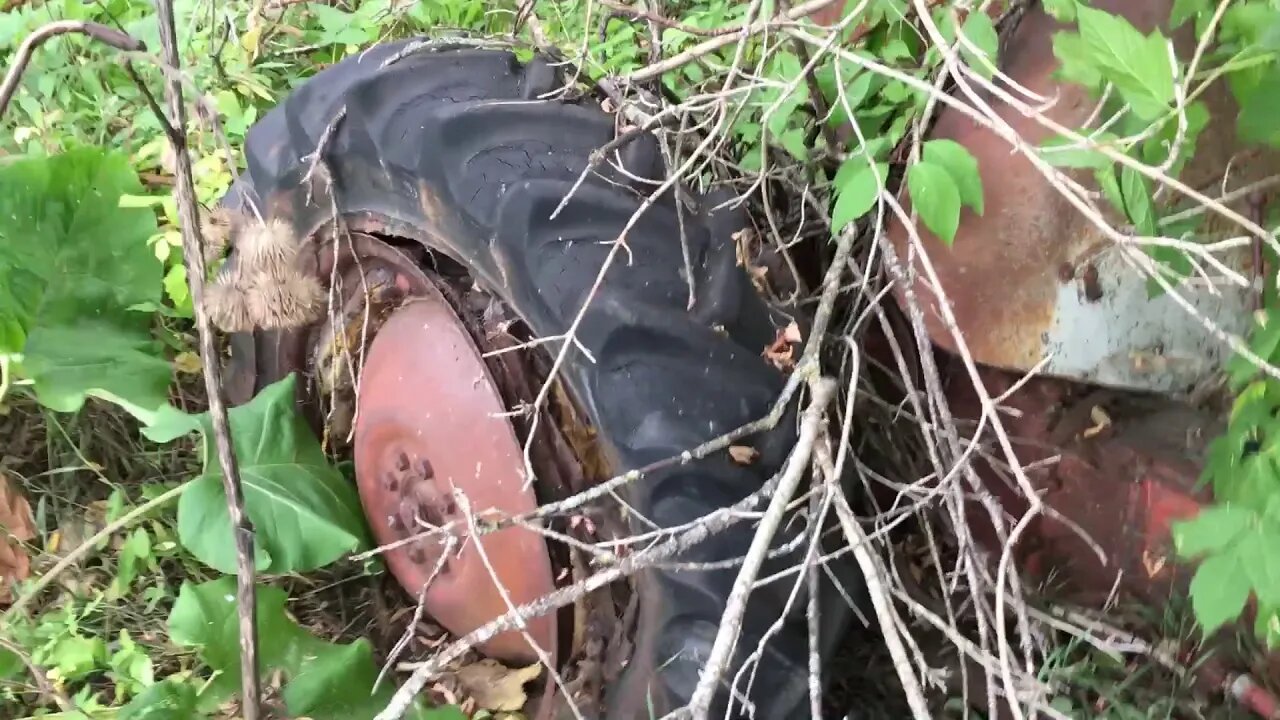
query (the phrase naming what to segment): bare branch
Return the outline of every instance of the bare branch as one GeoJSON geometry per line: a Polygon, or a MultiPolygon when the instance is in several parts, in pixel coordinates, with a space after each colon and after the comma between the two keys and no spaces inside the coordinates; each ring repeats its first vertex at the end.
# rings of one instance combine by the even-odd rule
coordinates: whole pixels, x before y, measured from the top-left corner
{"type": "MultiPolygon", "coordinates": [[[[206,274],[204,245],[196,200],[191,159],[187,149],[186,126],[187,117],[180,79],[168,73],[164,87],[173,126],[166,133],[175,158],[176,182],[174,187],[180,219],[184,258],[200,344],[203,373],[214,437],[234,540],[237,560],[237,599],[239,622],[242,698],[241,711],[246,720],[257,720],[260,716],[260,687],[258,674],[254,537],[252,525],[245,511],[238,465],[230,435],[226,403],[221,381],[221,367],[214,335],[204,303],[206,274]]],[[[171,0],[155,0],[163,60],[167,66],[177,69],[180,62],[171,0]]]]}
{"type": "Polygon", "coordinates": [[[125,52],[145,50],[144,43],[123,32],[98,23],[79,21],[62,20],[45,24],[30,34],[19,47],[12,63],[0,87],[0,119],[4,114],[20,83],[21,78],[36,48],[51,38],[64,34],[75,33],[83,34],[112,47],[125,52]]]}

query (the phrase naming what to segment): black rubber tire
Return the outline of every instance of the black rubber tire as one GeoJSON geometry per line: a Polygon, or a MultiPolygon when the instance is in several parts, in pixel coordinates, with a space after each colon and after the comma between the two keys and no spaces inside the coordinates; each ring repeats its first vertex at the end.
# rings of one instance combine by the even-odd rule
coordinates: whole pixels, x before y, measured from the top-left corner
{"type": "MultiPolygon", "coordinates": [[[[544,58],[521,64],[510,52],[459,47],[419,52],[382,68],[404,42],[380,45],[323,71],[301,86],[249,130],[246,145],[248,172],[223,202],[234,209],[252,196],[268,217],[288,218],[301,238],[331,221],[330,199],[321,189],[309,205],[303,176],[325,126],[344,105],[347,110],[326,156],[334,175],[339,211],[349,219],[372,219],[392,234],[415,239],[465,265],[477,280],[519,312],[537,336],[563,334],[579,310],[609,248],[650,187],[602,165],[554,220],[549,217],[587,164],[591,152],[616,137],[614,119],[591,101],[542,101],[539,96],[563,85],[558,71],[544,58]]],[[[594,363],[575,351],[564,375],[624,471],[678,453],[765,415],[785,378],[760,357],[776,333],[776,321],[737,265],[732,234],[746,224],[735,214],[686,213],[685,228],[697,276],[697,302],[688,310],[677,211],[669,194],[645,213],[627,238],[632,257],[611,269],[583,321],[578,339],[595,357],[594,363]]],[[[649,571],[642,577],[638,645],[623,677],[608,689],[608,717],[622,720],[662,713],[687,703],[716,631],[737,569],[706,572],[649,571]]],[[[772,432],[752,440],[762,456],[751,466],[736,465],[724,454],[650,474],[627,490],[627,500],[640,512],[663,527],[679,524],[748,496],[778,470],[795,439],[793,416],[772,432]]],[[[752,695],[757,719],[810,718],[807,689],[807,635],[802,594],[759,660],[752,695]]],[[[754,593],[731,675],[783,611],[792,582],[776,582],[754,593]]],[[[270,351],[276,332],[232,337],[233,364],[254,378],[252,392],[279,378],[270,351]]],[[[691,550],[681,560],[707,563],[742,555],[754,529],[744,522],[691,550]]],[[[662,179],[666,172],[655,139],[645,135],[621,151],[631,175],[662,179]]],[[[823,607],[823,658],[843,635],[851,612],[838,599],[823,607]]],[[[796,564],[795,555],[771,561],[768,572],[796,564]]]]}

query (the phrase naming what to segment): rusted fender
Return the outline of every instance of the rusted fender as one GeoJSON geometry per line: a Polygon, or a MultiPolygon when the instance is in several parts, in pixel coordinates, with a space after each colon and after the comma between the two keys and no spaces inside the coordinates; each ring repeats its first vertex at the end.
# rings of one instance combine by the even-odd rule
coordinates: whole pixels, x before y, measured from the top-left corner
{"type": "MultiPolygon", "coordinates": [[[[1130,266],[1117,246],[1065,200],[1031,162],[1011,149],[1010,143],[955,109],[942,109],[929,137],[955,139],[977,158],[984,188],[985,212],[980,216],[965,208],[954,243],[950,248],[918,224],[921,242],[952,305],[957,327],[976,361],[1011,370],[1028,371],[1049,354],[1045,374],[1119,387],[1167,392],[1182,392],[1220,368],[1230,351],[1169,296],[1149,300],[1145,278],[1130,266]]],[[[1043,115],[1069,128],[1081,127],[1094,111],[1095,102],[1082,88],[1053,79],[1059,64],[1052,50],[1052,34],[1065,27],[1037,8],[1028,10],[1002,50],[1001,69],[1018,83],[1052,102],[1043,115]]],[[[1216,195],[1224,168],[1231,166],[1230,187],[1237,187],[1280,170],[1275,153],[1240,153],[1233,123],[1220,119],[1201,132],[1196,160],[1181,175],[1186,183],[1216,195]]],[[[1244,331],[1252,298],[1247,289],[1227,287],[1219,297],[1205,291],[1181,290],[1203,315],[1230,331],[1244,331]]],[[[922,262],[915,257],[915,292],[923,307],[932,342],[953,352],[958,347],[944,320],[922,262]]],[[[1145,32],[1169,16],[1170,0],[1105,0],[1093,6],[1124,16],[1145,32]]],[[[1029,116],[983,92],[981,96],[1024,141],[1037,146],[1054,135],[1029,116]]],[[[1220,82],[1202,97],[1214,119],[1237,116],[1229,92],[1220,82]]],[[[901,259],[911,256],[908,227],[894,219],[888,231],[901,259]]],[[[1254,272],[1251,249],[1245,248],[1226,261],[1248,278],[1254,272]]],[[[1189,57],[1196,43],[1189,24],[1175,35],[1175,46],[1189,57]]],[[[1076,179],[1092,187],[1089,171],[1077,171],[1076,179]]],[[[1113,226],[1124,224],[1118,217],[1108,217],[1113,226]]],[[[1247,214],[1243,201],[1234,208],[1247,214]]]]}

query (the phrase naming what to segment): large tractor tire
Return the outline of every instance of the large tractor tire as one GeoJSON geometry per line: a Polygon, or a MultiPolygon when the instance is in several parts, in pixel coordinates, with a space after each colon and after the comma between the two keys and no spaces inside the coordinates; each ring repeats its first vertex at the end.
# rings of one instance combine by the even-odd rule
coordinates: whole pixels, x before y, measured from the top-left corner
{"type": "MultiPolygon", "coordinates": [[[[656,139],[645,134],[617,151],[624,171],[602,162],[558,215],[553,213],[589,163],[593,151],[618,137],[617,119],[590,97],[541,99],[565,85],[560,70],[544,57],[522,64],[511,52],[458,45],[426,49],[397,58],[405,42],[379,45],[321,72],[293,92],[248,132],[247,173],[224,199],[224,207],[248,217],[250,199],[268,222],[283,221],[304,244],[332,222],[335,208],[350,228],[416,242],[464,267],[475,281],[515,311],[537,337],[563,335],[581,310],[614,240],[666,171],[656,139]],[[323,153],[327,172],[307,174],[326,128],[346,108],[323,153]]],[[[626,237],[627,247],[594,294],[576,337],[583,350],[572,350],[560,375],[603,443],[614,472],[625,472],[680,453],[768,414],[786,378],[761,356],[786,321],[765,305],[736,261],[734,234],[746,225],[743,216],[690,207],[679,212],[671,192],[648,208],[626,237]],[[684,233],[696,278],[696,296],[691,307],[680,238],[684,233]]],[[[606,717],[615,720],[659,716],[688,702],[717,630],[738,567],[705,571],[648,569],[633,581],[640,595],[632,657],[621,675],[608,684],[606,717]]],[[[772,431],[743,441],[760,452],[754,463],[737,463],[725,452],[652,471],[624,490],[635,532],[651,530],[637,515],[664,527],[680,525],[745,498],[778,472],[795,440],[794,411],[772,431]]],[[[754,591],[727,678],[765,640],[750,686],[754,717],[768,720],[809,717],[808,644],[803,594],[787,605],[795,575],[754,591]]],[[[280,351],[287,331],[261,328],[232,335],[229,380],[234,401],[243,400],[300,364],[280,351]]],[[[742,522],[689,550],[678,560],[705,564],[740,557],[751,542],[754,525],[742,522]]],[[[847,628],[850,609],[834,594],[824,599],[821,657],[825,660],[847,628]]],[[[766,573],[797,564],[800,550],[769,561],[766,573]]],[[[722,690],[716,706],[724,708],[729,694],[722,690]]],[[[228,266],[236,263],[234,236],[228,266]]]]}

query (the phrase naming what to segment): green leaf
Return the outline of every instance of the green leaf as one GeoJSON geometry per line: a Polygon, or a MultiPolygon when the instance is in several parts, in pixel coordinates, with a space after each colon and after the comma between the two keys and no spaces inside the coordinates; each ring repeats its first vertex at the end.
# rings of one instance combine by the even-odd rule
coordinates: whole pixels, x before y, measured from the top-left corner
{"type": "Polygon", "coordinates": [[[887,163],[876,163],[875,173],[864,157],[852,157],[844,162],[837,173],[834,183],[837,195],[832,215],[832,233],[839,233],[849,224],[865,214],[873,207],[887,177],[888,167],[887,163]]]}
{"type": "MultiPolygon", "coordinates": [[[[235,577],[223,577],[200,584],[183,583],[168,620],[170,638],[176,645],[196,648],[201,659],[218,677],[213,688],[214,694],[239,692],[240,686],[240,650],[235,577]]],[[[285,615],[287,594],[278,588],[259,586],[256,593],[259,661],[263,671],[285,667],[300,637],[305,633],[285,615]]]]}
{"type": "Polygon", "coordinates": [[[940,165],[922,161],[910,167],[907,173],[907,186],[914,209],[918,212],[926,227],[948,246],[952,244],[958,227],[961,205],[960,192],[948,171],[940,165]]]}
{"type": "Polygon", "coordinates": [[[1052,38],[1053,50],[1060,64],[1059,69],[1054,73],[1056,77],[1090,88],[1098,88],[1102,83],[1102,75],[1091,60],[1089,52],[1083,39],[1079,34],[1070,32],[1056,32],[1052,38]]]}
{"type": "Polygon", "coordinates": [[[1262,74],[1255,83],[1238,85],[1236,93],[1240,108],[1237,120],[1238,129],[1242,140],[1251,143],[1265,144],[1280,148],[1280,126],[1274,121],[1280,112],[1280,73],[1271,70],[1262,74]]]}
{"type": "Polygon", "coordinates": [[[1174,0],[1171,12],[1169,26],[1171,30],[1176,29],[1193,17],[1210,9],[1209,0],[1174,0]]]}
{"type": "Polygon", "coordinates": [[[322,3],[313,2],[307,4],[308,11],[312,13],[322,28],[316,40],[317,44],[336,45],[363,45],[377,37],[378,29],[375,25],[365,23],[354,13],[349,13],[322,3]]]}
{"type": "Polygon", "coordinates": [[[1156,234],[1156,221],[1155,210],[1152,200],[1149,185],[1145,177],[1132,168],[1126,167],[1121,170],[1120,177],[1121,194],[1124,200],[1126,214],[1139,233],[1146,237],[1156,234]]]}
{"type": "Polygon", "coordinates": [[[1266,526],[1260,525],[1243,538],[1237,551],[1241,563],[1244,567],[1259,601],[1262,605],[1280,607],[1280,557],[1275,550],[1280,547],[1280,533],[1272,531],[1266,526]]]}
{"type": "Polygon", "coordinates": [[[996,63],[999,44],[999,38],[991,18],[986,12],[976,10],[969,13],[968,17],[962,27],[962,31],[966,38],[980,50],[983,57],[979,57],[967,48],[962,46],[962,51],[968,62],[969,67],[988,79],[993,76],[996,63]]]}
{"type": "Polygon", "coordinates": [[[974,210],[978,215],[982,215],[984,210],[982,178],[975,157],[962,145],[950,139],[934,139],[926,142],[923,147],[923,156],[924,161],[941,167],[947,171],[959,192],[961,202],[974,210]]]}
{"type": "MultiPolygon", "coordinates": [[[[309,638],[303,644],[302,661],[283,690],[282,695],[290,714],[295,717],[307,717],[316,720],[343,720],[373,718],[388,704],[394,693],[394,688],[385,684],[376,692],[372,692],[378,673],[369,641],[362,639],[346,645],[338,645],[309,638]]],[[[465,716],[455,707],[428,709],[418,704],[406,715],[415,720],[464,720],[465,716]]]]}
{"type": "Polygon", "coordinates": [[[0,647],[0,680],[7,680],[16,677],[24,671],[25,667],[18,655],[4,648],[0,647]]]}
{"type": "Polygon", "coordinates": [[[1191,582],[1190,593],[1194,614],[1207,636],[1223,625],[1239,616],[1249,596],[1250,586],[1247,574],[1234,553],[1211,555],[1201,564],[1191,582]]]}
{"type": "Polygon", "coordinates": [[[50,672],[61,678],[74,680],[93,672],[106,658],[106,646],[101,638],[76,635],[67,635],[56,641],[43,659],[50,672]]]}
{"type": "MultiPolygon", "coordinates": [[[[367,546],[368,537],[359,499],[354,487],[328,461],[306,421],[295,410],[296,375],[292,374],[265,388],[252,401],[229,411],[232,440],[240,468],[246,511],[255,528],[255,548],[259,571],[270,573],[305,571],[322,567],[355,550],[367,546]]],[[[178,529],[181,542],[198,560],[223,573],[234,573],[236,566],[234,541],[220,469],[207,416],[203,416],[205,469],[178,501],[178,529]]]]}
{"type": "Polygon", "coordinates": [[[1094,176],[1104,194],[1115,209],[1127,216],[1127,210],[1123,194],[1113,166],[1109,165],[1095,170],[1094,176]]]}
{"type": "MultiPolygon", "coordinates": [[[[310,717],[319,720],[371,720],[385,705],[394,690],[387,686],[376,693],[372,692],[377,673],[369,643],[363,639],[347,645],[334,644],[313,636],[287,616],[287,594],[277,588],[259,585],[256,598],[260,665],[263,675],[280,670],[289,680],[282,691],[291,717],[310,717]]],[[[176,644],[196,648],[202,661],[220,675],[213,689],[214,695],[239,692],[239,633],[235,577],[225,577],[199,584],[184,583],[169,619],[170,636],[176,644]]],[[[455,709],[429,710],[417,702],[406,716],[418,720],[451,720],[460,717],[455,709]]]]}
{"type": "Polygon", "coordinates": [[[1076,8],[1080,36],[1094,63],[1139,116],[1146,120],[1155,120],[1168,111],[1174,98],[1174,75],[1165,38],[1156,30],[1145,37],[1122,16],[1081,5],[1076,8]]]}
{"type": "Polygon", "coordinates": [[[117,573],[109,589],[108,597],[115,598],[123,596],[131,587],[137,576],[140,566],[148,566],[154,563],[151,540],[150,536],[146,529],[138,527],[120,547],[117,562],[117,573]]]}
{"type": "Polygon", "coordinates": [[[22,370],[34,383],[37,398],[51,409],[68,412],[78,410],[88,395],[117,402],[144,421],[165,402],[172,371],[150,333],[150,317],[126,308],[159,300],[161,266],[145,242],[157,229],[152,210],[119,206],[122,194],[139,194],[142,186],[124,154],[84,148],[49,157],[23,157],[0,164],[0,354],[23,354],[22,370]]]}
{"type": "Polygon", "coordinates": [[[1190,520],[1173,523],[1173,536],[1175,548],[1181,558],[1193,558],[1209,552],[1217,552],[1225,550],[1248,529],[1256,514],[1249,509],[1219,505],[1215,505],[1203,509],[1196,517],[1190,520]]]}
{"type": "Polygon", "coordinates": [[[191,684],[178,680],[166,680],[149,687],[121,709],[118,716],[119,720],[187,720],[194,718],[208,716],[198,711],[196,690],[191,684]]]}

